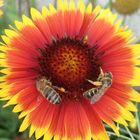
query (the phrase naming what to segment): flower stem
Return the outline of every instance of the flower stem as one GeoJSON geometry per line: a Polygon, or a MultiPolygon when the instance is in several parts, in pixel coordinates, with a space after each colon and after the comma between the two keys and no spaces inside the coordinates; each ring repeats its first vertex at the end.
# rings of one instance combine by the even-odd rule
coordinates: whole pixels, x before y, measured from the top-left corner
{"type": "MultiPolygon", "coordinates": [[[[128,133],[124,128],[123,130],[120,126],[119,129],[119,130],[121,133],[128,134],[128,133]]],[[[133,136],[134,137],[137,139],[139,139],[140,138],[139,135],[136,134],[132,132],[131,133],[133,136]]],[[[107,124],[106,126],[105,124],[106,128],[110,128],[107,124]]],[[[117,125],[118,127],[118,124],[117,125]]]]}
{"type": "MultiPolygon", "coordinates": [[[[127,140],[132,140],[132,139],[126,136],[121,135],[118,137],[123,138],[127,140]]],[[[113,132],[108,131],[106,132],[110,135],[116,136],[117,135],[113,132]]]]}
{"type": "Polygon", "coordinates": [[[131,138],[131,140],[135,140],[135,139],[130,131],[126,125],[125,127],[126,129],[131,138]]]}

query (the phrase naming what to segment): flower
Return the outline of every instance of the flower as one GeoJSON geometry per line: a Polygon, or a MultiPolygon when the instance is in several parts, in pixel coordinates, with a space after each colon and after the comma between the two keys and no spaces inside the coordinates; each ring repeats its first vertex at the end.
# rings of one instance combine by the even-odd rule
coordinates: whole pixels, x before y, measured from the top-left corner
{"type": "MultiPolygon", "coordinates": [[[[103,122],[107,123],[115,132],[119,136],[119,132],[115,124],[115,122],[122,124],[126,126],[128,121],[132,121],[134,117],[130,111],[138,111],[130,100],[140,102],[140,95],[131,86],[139,86],[140,74],[140,69],[136,66],[140,64],[139,58],[140,46],[139,44],[132,44],[134,38],[131,30],[126,27],[120,27],[121,20],[116,20],[116,15],[111,13],[109,9],[104,10],[97,6],[94,10],[91,3],[86,8],[82,0],[79,0],[76,7],[73,0],[68,4],[67,0],[58,0],[58,7],[57,11],[50,3],[48,10],[45,6],[42,9],[42,14],[34,8],[31,9],[32,20],[25,16],[22,17],[23,22],[15,21],[16,29],[6,29],[2,38],[4,42],[0,49],[0,64],[2,68],[1,71],[3,75],[0,79],[0,88],[2,88],[0,92],[1,100],[7,100],[7,103],[3,106],[15,105],[13,112],[19,112],[19,118],[24,118],[20,128],[21,132],[25,130],[30,126],[29,136],[31,137],[35,132],[36,140],[44,136],[44,140],[51,140],[52,138],[55,140],[89,140],[92,138],[95,140],[108,140],[109,138],[104,127],[103,122]],[[113,75],[112,84],[100,99],[94,103],[89,99],[83,96],[84,93],[93,88],[97,90],[97,87],[93,83],[97,81],[101,83],[98,79],[99,75],[101,75],[101,70],[104,73],[109,72],[113,75]],[[51,83],[47,85],[45,94],[37,89],[37,80],[44,77],[51,83]],[[47,97],[48,93],[52,94],[49,90],[53,91],[54,95],[59,95],[61,100],[60,104],[52,104],[47,97]]],[[[93,95],[93,100],[96,100],[93,95]]]]}
{"type": "Polygon", "coordinates": [[[140,6],[140,0],[126,0],[128,1],[124,0],[112,0],[112,7],[115,9],[120,13],[126,15],[135,13],[139,8],[140,6]]]}
{"type": "MultiPolygon", "coordinates": [[[[0,8],[3,6],[3,0],[0,0],[0,8]]],[[[3,15],[3,11],[0,9],[0,16],[3,15]]]]}

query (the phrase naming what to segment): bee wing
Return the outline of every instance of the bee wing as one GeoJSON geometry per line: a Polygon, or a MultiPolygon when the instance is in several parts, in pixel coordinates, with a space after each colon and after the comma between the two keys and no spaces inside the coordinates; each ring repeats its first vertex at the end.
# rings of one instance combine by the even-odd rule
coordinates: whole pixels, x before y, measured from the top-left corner
{"type": "Polygon", "coordinates": [[[94,95],[91,99],[91,104],[93,104],[100,100],[102,96],[103,96],[110,86],[108,85],[109,84],[105,82],[105,84],[104,82],[102,86],[98,88],[98,93],[94,95]]]}
{"type": "Polygon", "coordinates": [[[91,98],[90,103],[93,104],[94,104],[98,101],[99,101],[103,94],[97,93],[99,94],[96,94],[91,98]]]}
{"type": "Polygon", "coordinates": [[[102,81],[103,85],[105,88],[109,88],[112,84],[112,79],[108,77],[104,78],[102,81]]]}

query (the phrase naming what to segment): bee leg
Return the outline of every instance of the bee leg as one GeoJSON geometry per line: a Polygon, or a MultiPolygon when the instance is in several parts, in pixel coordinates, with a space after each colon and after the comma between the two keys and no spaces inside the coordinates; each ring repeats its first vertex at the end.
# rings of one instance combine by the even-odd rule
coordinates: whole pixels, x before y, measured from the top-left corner
{"type": "Polygon", "coordinates": [[[59,90],[64,93],[66,93],[66,90],[62,87],[57,90],[59,90]]]}
{"type": "Polygon", "coordinates": [[[102,82],[98,81],[94,81],[87,79],[88,82],[96,86],[101,86],[102,84],[102,82]]]}
{"type": "Polygon", "coordinates": [[[60,91],[61,92],[66,93],[66,90],[62,87],[60,88],[56,86],[54,86],[52,87],[60,91]]]}
{"type": "Polygon", "coordinates": [[[94,81],[93,84],[94,85],[98,87],[98,86],[102,86],[102,82],[96,81],[94,81]]]}

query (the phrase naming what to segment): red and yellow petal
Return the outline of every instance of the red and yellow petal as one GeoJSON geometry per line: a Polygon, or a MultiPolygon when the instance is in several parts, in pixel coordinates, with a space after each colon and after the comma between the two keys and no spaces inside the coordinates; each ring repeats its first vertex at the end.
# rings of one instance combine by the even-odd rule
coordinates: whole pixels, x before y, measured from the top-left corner
{"type": "Polygon", "coordinates": [[[87,114],[90,124],[92,137],[93,139],[97,139],[102,140],[102,139],[109,140],[109,137],[108,137],[102,122],[100,118],[96,112],[96,109],[95,111],[88,102],[83,101],[82,106],[83,104],[83,107],[85,110],[87,114]]]}

